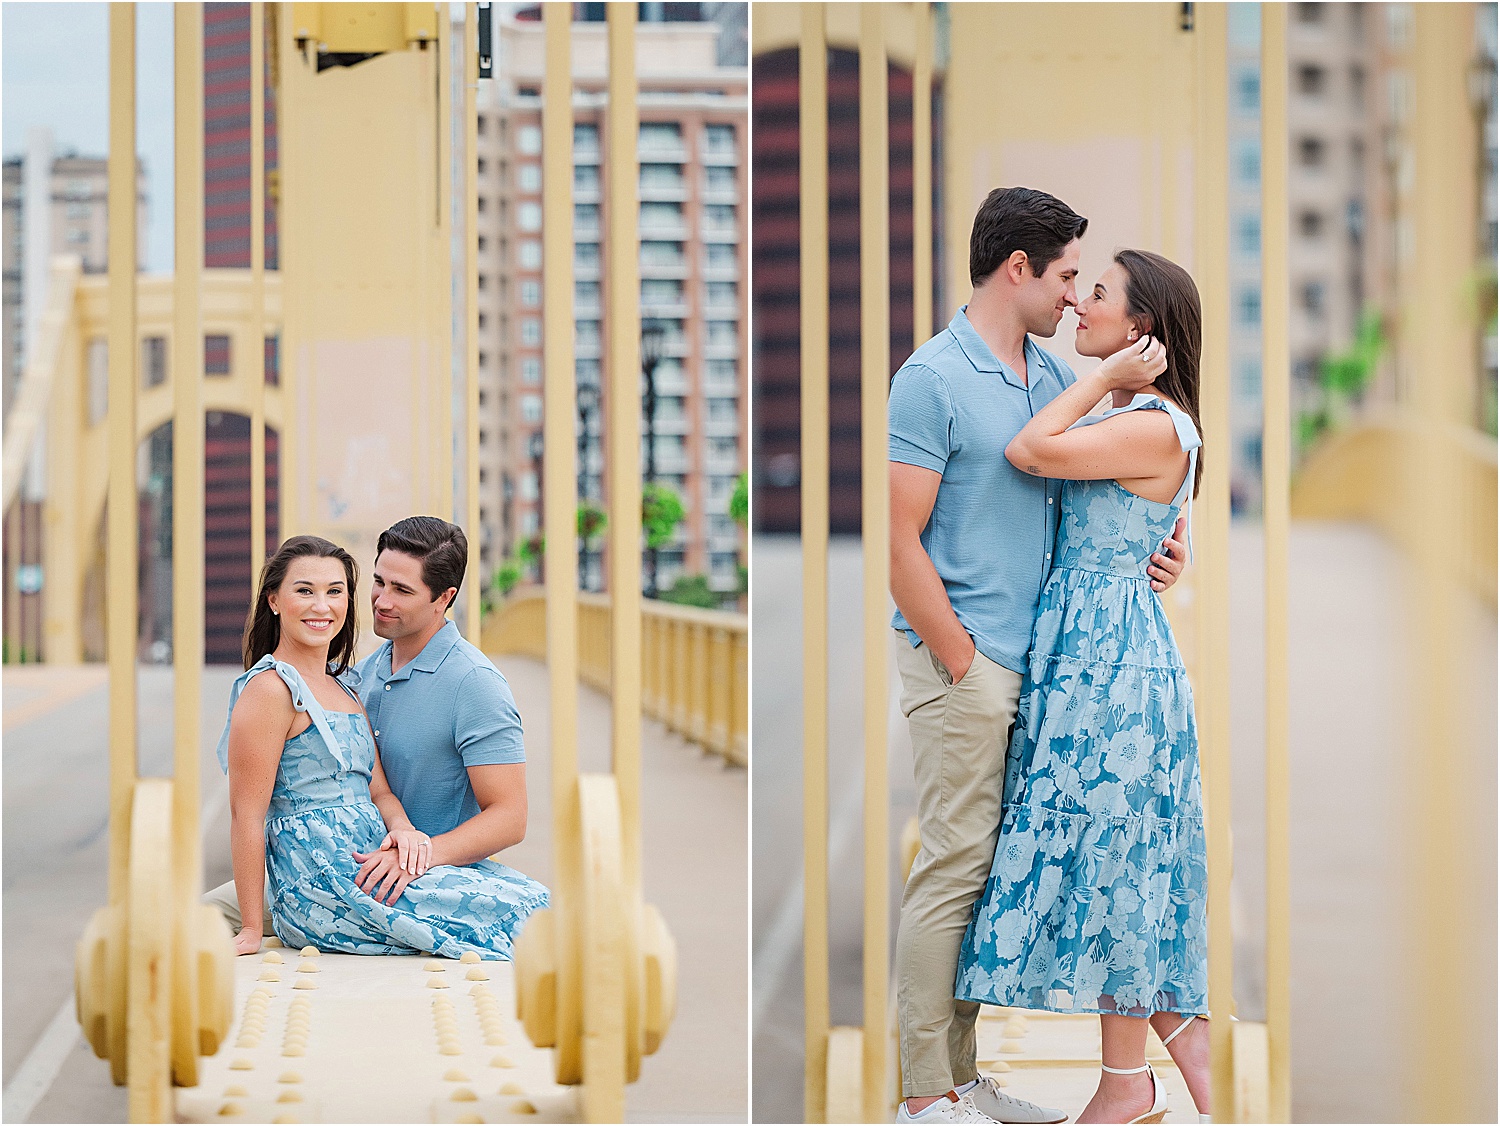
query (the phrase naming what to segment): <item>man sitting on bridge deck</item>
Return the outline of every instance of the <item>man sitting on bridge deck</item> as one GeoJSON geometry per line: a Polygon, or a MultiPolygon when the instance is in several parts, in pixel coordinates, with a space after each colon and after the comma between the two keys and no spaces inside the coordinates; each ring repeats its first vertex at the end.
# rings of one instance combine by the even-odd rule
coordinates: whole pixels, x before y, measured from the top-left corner
{"type": "MultiPolygon", "coordinates": [[[[522,841],[528,815],[521,719],[506,680],[478,649],[463,638],[446,615],[465,576],[468,548],[462,529],[435,516],[412,516],[397,522],[379,536],[371,592],[375,633],[386,642],[357,665],[348,679],[359,693],[374,732],[386,778],[414,826],[431,839],[419,854],[416,871],[402,872],[394,846],[355,856],[362,862],[357,884],[368,893],[393,876],[383,901],[394,904],[409,883],[433,865],[469,865],[522,841]]],[[[207,893],[202,900],[219,908],[235,934],[242,928],[235,883],[231,880],[207,893]]],[[[273,935],[268,894],[261,927],[265,935],[273,935]]]]}

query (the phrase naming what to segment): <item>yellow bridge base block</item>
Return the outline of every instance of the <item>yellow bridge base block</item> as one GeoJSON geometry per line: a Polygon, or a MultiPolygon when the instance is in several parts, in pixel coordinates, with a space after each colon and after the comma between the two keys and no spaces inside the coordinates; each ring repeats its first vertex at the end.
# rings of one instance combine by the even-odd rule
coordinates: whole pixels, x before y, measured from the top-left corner
{"type": "MultiPolygon", "coordinates": [[[[975,1039],[980,1073],[994,1076],[1010,1095],[1061,1110],[1076,1119],[1095,1091],[1100,1074],[1100,1049],[1099,1018],[1094,1015],[1064,1015],[1038,1011],[983,1006],[975,1039]]],[[[1167,1093],[1170,1107],[1164,1122],[1198,1122],[1197,1112],[1184,1081],[1154,1033],[1148,1033],[1146,1057],[1167,1093]]]]}
{"type": "Polygon", "coordinates": [[[555,1084],[552,1051],[533,1048],[516,1018],[514,972],[511,962],[487,961],[474,965],[423,956],[374,957],[327,954],[306,960],[294,951],[275,949],[282,963],[264,961],[271,947],[235,960],[234,1022],[218,1054],[200,1061],[198,1087],[176,1089],[176,1119],[187,1122],[580,1122],[578,1091],[555,1084]],[[317,972],[294,972],[305,961],[316,961],[317,972]],[[267,969],[280,971],[278,981],[261,980],[267,969]],[[488,980],[469,980],[476,967],[488,980]],[[448,985],[446,989],[430,987],[433,979],[448,985]]]}

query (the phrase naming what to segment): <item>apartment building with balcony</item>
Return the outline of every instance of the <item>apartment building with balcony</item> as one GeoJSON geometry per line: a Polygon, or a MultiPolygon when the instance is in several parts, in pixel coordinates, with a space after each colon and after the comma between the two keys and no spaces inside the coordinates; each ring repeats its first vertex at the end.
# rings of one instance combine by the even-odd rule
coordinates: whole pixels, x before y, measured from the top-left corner
{"type": "MultiPolygon", "coordinates": [[[[638,30],[639,128],[639,252],[641,319],[660,334],[660,358],[654,369],[655,412],[641,427],[653,436],[655,480],[676,490],[688,513],[673,542],[658,553],[658,585],[665,590],[679,576],[704,574],[715,591],[735,590],[743,540],[727,506],[747,457],[748,149],[747,67],[733,45],[744,40],[745,5],[645,5],[638,30]]],[[[543,30],[533,7],[515,6],[496,21],[496,80],[481,85],[478,146],[480,315],[481,563],[485,577],[541,528],[543,378],[541,100],[543,30]]],[[[575,421],[581,499],[605,505],[607,490],[602,443],[607,406],[607,242],[611,211],[606,175],[605,25],[597,5],[583,5],[574,26],[575,68],[573,151],[575,365],[580,390],[575,421]]],[[[604,561],[597,549],[585,559],[582,581],[589,590],[604,588],[604,561]]]]}

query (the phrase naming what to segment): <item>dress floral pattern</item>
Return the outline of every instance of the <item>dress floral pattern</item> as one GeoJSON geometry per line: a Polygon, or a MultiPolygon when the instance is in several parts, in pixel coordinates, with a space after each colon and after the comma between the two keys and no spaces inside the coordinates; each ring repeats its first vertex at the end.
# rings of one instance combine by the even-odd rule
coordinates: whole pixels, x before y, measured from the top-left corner
{"type": "MultiPolygon", "coordinates": [[[[465,866],[437,865],[409,884],[397,902],[388,906],[362,891],[354,882],[359,868],[350,851],[369,852],[377,848],[388,830],[369,790],[375,758],[375,745],[364,713],[327,712],[322,708],[294,667],[265,656],[237,680],[231,692],[230,713],[245,684],[256,674],[273,669],[291,689],[295,710],[309,714],[310,726],[284,744],[266,820],[266,858],[272,920],[277,937],[289,946],[357,954],[429,954],[456,959],[469,950],[487,958],[510,958],[514,939],[528,915],[549,902],[545,886],[492,859],[465,866]]],[[[217,747],[221,767],[228,771],[228,723],[217,747]]]]}
{"type": "Polygon", "coordinates": [[[1187,476],[1171,504],[1135,496],[1114,481],[1065,481],[1054,568],[1044,586],[1005,771],[1001,832],[989,877],[964,938],[955,992],[958,999],[1070,1013],[1103,1012],[1145,1016],[1156,1011],[1206,1013],[1206,863],[1196,729],[1190,685],[1163,609],[1150,586],[1145,567],[1189,500],[1200,439],[1188,415],[1160,398],[1139,394],[1131,404],[1076,423],[1082,426],[1132,409],[1161,409],[1171,415],[1183,449],[1190,451],[1187,476]]]}

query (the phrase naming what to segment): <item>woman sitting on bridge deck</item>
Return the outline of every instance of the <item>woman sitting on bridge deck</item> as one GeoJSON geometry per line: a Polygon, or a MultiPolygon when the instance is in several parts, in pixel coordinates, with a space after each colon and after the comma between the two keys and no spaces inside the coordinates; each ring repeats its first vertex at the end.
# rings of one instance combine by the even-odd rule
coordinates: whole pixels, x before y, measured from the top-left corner
{"type": "Polygon", "coordinates": [[[425,868],[427,838],[411,824],[385,777],[361,699],[341,680],[353,661],[358,625],[351,598],[357,583],[357,566],[347,551],[317,536],[298,536],[287,540],[265,566],[245,640],[246,671],[234,684],[219,758],[230,779],[232,861],[242,920],[254,920],[235,936],[237,954],[253,953],[260,947],[264,868],[274,929],[285,945],[359,954],[428,953],[455,959],[470,950],[486,957],[510,957],[515,936],[530,913],[548,903],[546,887],[495,860],[425,868]],[[388,846],[397,849],[400,870],[366,892],[356,884],[362,857],[388,846]]]}

